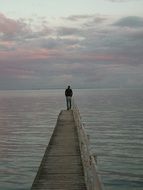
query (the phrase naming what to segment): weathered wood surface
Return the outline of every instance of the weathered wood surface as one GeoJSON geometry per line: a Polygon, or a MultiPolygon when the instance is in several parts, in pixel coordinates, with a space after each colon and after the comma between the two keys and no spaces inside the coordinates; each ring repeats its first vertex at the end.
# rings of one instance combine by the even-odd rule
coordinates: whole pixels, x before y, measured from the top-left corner
{"type": "Polygon", "coordinates": [[[59,116],[57,122],[55,129],[48,146],[38,171],[37,175],[33,183],[31,190],[86,190],[85,182],[84,178],[83,169],[80,152],[78,139],[77,132],[74,119],[73,120],[73,115],[72,110],[68,110],[70,111],[62,111],[59,116]]]}

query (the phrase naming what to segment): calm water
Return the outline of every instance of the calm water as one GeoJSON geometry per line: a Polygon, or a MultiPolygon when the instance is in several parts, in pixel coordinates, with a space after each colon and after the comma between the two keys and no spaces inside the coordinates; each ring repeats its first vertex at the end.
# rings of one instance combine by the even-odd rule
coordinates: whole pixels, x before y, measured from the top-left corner
{"type": "MultiPolygon", "coordinates": [[[[75,99],[80,109],[81,115],[86,128],[87,133],[90,135],[91,151],[96,153],[98,157],[98,169],[102,178],[106,190],[143,190],[143,90],[132,90],[124,89],[116,90],[111,89],[109,90],[74,90],[75,99]]],[[[0,91],[0,190],[29,190],[34,178],[55,125],[57,117],[61,109],[65,109],[64,90],[47,90],[45,91],[0,91]]]]}

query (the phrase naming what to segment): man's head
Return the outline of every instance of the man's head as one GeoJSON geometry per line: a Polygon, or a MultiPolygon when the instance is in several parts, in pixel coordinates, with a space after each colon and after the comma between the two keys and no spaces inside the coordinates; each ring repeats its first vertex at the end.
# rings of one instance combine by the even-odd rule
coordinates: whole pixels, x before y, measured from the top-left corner
{"type": "Polygon", "coordinates": [[[70,86],[68,86],[68,89],[70,89],[70,86]]]}

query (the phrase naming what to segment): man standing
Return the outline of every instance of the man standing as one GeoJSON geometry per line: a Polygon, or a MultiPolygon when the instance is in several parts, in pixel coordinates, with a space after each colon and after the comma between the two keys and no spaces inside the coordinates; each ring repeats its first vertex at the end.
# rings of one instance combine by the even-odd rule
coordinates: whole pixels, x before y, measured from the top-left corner
{"type": "Polygon", "coordinates": [[[68,87],[65,91],[66,100],[67,104],[67,110],[71,109],[71,103],[72,105],[71,101],[73,93],[71,88],[70,87],[69,85],[68,87]]]}

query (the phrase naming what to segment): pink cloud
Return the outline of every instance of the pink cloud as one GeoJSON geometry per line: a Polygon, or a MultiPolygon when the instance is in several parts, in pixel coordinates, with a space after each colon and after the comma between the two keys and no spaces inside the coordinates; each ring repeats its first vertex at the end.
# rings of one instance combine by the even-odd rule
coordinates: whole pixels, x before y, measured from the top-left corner
{"type": "Polygon", "coordinates": [[[3,66],[1,64],[0,73],[1,78],[2,76],[6,77],[4,76],[18,78],[24,78],[22,79],[27,78],[32,78],[36,77],[36,71],[33,69],[25,68],[21,66],[23,65],[18,65],[20,66],[16,65],[12,64],[13,65],[9,64],[6,63],[6,66],[4,63],[3,66]]]}
{"type": "Polygon", "coordinates": [[[13,34],[18,32],[22,30],[24,26],[24,23],[21,22],[16,20],[10,19],[12,18],[7,18],[6,16],[1,13],[0,14],[0,32],[6,34],[13,34]]]}
{"type": "Polygon", "coordinates": [[[15,42],[14,41],[10,41],[6,40],[7,41],[0,41],[0,46],[7,49],[13,48],[15,46],[15,42]]]}
{"type": "MultiPolygon", "coordinates": [[[[30,49],[31,48],[21,47],[14,50],[10,51],[0,51],[0,64],[2,63],[2,59],[4,62],[4,60],[9,61],[15,61],[13,60],[19,61],[19,63],[19,64],[21,63],[20,61],[29,60],[29,61],[32,60],[47,60],[53,58],[59,58],[63,56],[64,56],[61,51],[54,49],[56,50],[52,50],[41,48],[34,48],[34,47],[30,49]]],[[[6,42],[2,43],[8,47],[12,46],[12,43],[7,43],[9,42],[5,43],[6,42]]]]}

